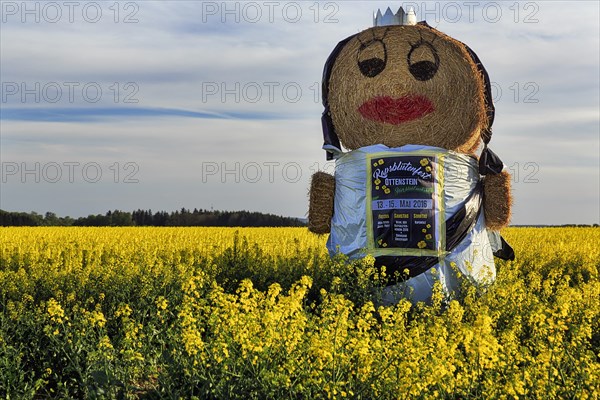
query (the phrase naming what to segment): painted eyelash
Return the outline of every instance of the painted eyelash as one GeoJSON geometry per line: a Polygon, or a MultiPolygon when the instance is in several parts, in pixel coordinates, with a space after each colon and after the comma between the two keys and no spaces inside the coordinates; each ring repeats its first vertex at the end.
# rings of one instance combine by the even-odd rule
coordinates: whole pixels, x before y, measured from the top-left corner
{"type": "Polygon", "coordinates": [[[426,43],[432,46],[438,38],[438,36],[434,36],[434,38],[430,41],[429,41],[424,38],[423,37],[422,32],[419,32],[420,39],[415,43],[411,43],[410,41],[406,42],[412,47],[416,47],[419,45],[425,44],[426,43]]]}
{"type": "Polygon", "coordinates": [[[390,28],[388,27],[385,28],[382,38],[380,39],[382,40],[386,38],[384,37],[386,37],[388,33],[390,28]]]}
{"type": "Polygon", "coordinates": [[[369,45],[371,43],[378,40],[382,42],[385,38],[389,30],[389,27],[386,27],[383,34],[381,38],[377,38],[375,35],[374,31],[371,31],[371,36],[373,37],[366,42],[366,43],[361,40],[357,35],[357,39],[361,45],[361,47],[365,47],[369,45]]]}
{"type": "Polygon", "coordinates": [[[420,40],[414,43],[412,43],[409,41],[406,42],[412,47],[418,47],[419,45],[428,44],[431,46],[433,46],[434,40],[431,41],[431,42],[422,38],[420,40]]]}

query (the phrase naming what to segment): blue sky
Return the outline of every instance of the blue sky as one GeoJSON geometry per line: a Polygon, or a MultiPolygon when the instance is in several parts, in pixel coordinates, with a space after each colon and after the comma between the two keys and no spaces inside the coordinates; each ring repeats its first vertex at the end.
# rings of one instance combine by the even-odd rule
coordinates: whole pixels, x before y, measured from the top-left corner
{"type": "Polygon", "coordinates": [[[318,169],[333,171],[333,166],[325,161],[320,124],[320,81],[324,62],[339,40],[371,26],[372,11],[386,7],[413,6],[419,19],[468,44],[480,57],[492,79],[497,112],[491,146],[514,174],[514,224],[596,223],[600,222],[599,9],[597,1],[449,2],[299,2],[200,2],[194,1],[74,2],[1,1],[0,46],[1,109],[0,118],[0,159],[2,166],[0,208],[15,211],[54,212],[75,217],[115,209],[175,210],[181,208],[245,209],[304,217],[308,206],[307,192],[311,173],[318,169]]]}

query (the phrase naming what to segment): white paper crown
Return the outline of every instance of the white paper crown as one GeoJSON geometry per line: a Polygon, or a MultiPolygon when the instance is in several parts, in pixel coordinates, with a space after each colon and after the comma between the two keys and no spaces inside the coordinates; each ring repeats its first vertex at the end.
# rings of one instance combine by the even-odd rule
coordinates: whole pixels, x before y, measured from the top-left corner
{"type": "Polygon", "coordinates": [[[373,19],[373,26],[405,25],[416,25],[417,21],[416,18],[416,14],[411,6],[406,13],[401,6],[397,13],[393,14],[392,10],[388,7],[384,15],[379,8],[376,14],[374,14],[373,19]]]}

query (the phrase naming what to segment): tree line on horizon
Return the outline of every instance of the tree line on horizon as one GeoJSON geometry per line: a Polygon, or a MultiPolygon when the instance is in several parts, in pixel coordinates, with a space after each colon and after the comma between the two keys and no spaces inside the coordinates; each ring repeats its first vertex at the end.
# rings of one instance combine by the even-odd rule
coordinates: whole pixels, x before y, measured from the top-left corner
{"type": "Polygon", "coordinates": [[[250,227],[287,227],[306,226],[305,222],[297,218],[287,217],[264,213],[245,211],[218,211],[198,209],[190,210],[183,208],[174,212],[159,211],[154,213],[150,210],[139,209],[131,212],[117,210],[109,211],[105,214],[88,215],[87,217],[72,218],[68,216],[60,217],[52,212],[47,212],[43,215],[35,212],[11,212],[0,209],[0,226],[227,226],[250,227]]]}
{"type": "MultiPolygon", "coordinates": [[[[35,212],[11,212],[0,209],[0,226],[215,226],[260,227],[295,227],[306,226],[306,221],[298,218],[280,216],[272,214],[246,211],[218,211],[198,209],[190,210],[183,208],[180,210],[171,212],[161,211],[153,213],[149,210],[138,209],[132,212],[128,212],[117,210],[109,211],[105,214],[91,214],[86,217],[73,218],[68,216],[60,217],[52,212],[47,212],[43,215],[35,212]]],[[[599,227],[599,223],[591,224],[534,225],[510,225],[514,227],[599,227]]]]}

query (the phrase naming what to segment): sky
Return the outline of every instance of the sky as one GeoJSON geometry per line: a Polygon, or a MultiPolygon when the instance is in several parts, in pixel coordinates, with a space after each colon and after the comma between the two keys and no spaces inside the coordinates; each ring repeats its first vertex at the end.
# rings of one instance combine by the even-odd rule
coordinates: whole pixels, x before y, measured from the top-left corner
{"type": "Polygon", "coordinates": [[[310,177],[317,169],[333,173],[334,165],[326,160],[322,147],[320,82],[325,60],[339,41],[372,26],[372,13],[379,8],[413,8],[420,20],[469,45],[478,55],[490,75],[496,109],[492,147],[513,175],[513,224],[591,224],[600,222],[600,82],[599,3],[595,1],[466,1],[462,2],[298,1],[215,2],[211,1],[0,1],[0,161],[1,167],[0,208],[9,211],[53,212],[60,216],[80,217],[116,209],[128,211],[144,209],[173,211],[179,209],[249,210],[306,218],[310,177]]]}

